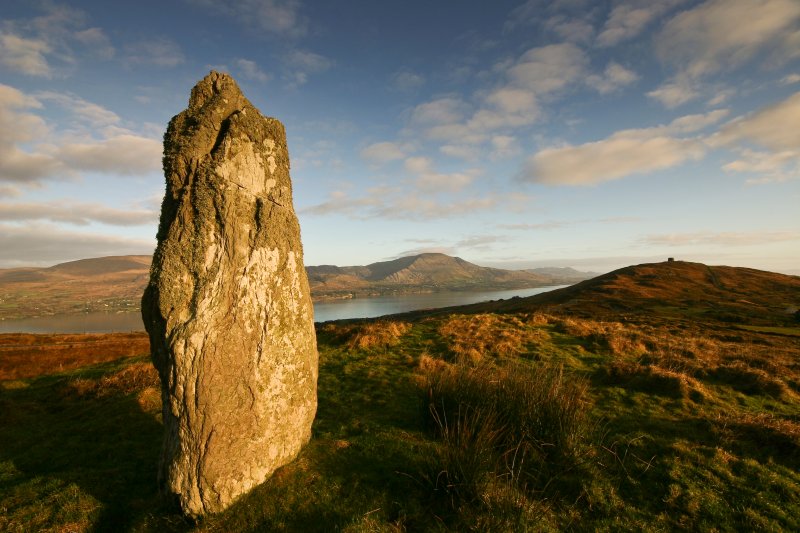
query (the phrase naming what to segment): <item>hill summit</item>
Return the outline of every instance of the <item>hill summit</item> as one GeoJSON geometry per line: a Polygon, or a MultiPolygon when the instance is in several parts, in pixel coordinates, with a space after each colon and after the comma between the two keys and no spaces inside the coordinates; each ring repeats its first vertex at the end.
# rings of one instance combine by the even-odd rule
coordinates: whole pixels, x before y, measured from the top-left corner
{"type": "Polygon", "coordinates": [[[690,262],[671,261],[659,263],[643,264],[622,268],[568,287],[529,297],[485,304],[489,309],[501,311],[519,311],[545,308],[584,316],[595,316],[651,313],[672,316],[767,325],[782,325],[796,322],[800,299],[800,277],[740,267],[714,266],[690,262]]]}

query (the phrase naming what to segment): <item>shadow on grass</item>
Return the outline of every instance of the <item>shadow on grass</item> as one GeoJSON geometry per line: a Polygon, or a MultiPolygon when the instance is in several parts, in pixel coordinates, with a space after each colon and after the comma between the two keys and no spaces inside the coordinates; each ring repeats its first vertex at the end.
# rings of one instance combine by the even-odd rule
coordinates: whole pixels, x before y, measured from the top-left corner
{"type": "MultiPolygon", "coordinates": [[[[39,481],[77,486],[80,492],[72,497],[83,502],[68,501],[68,495],[60,498],[59,502],[69,509],[60,512],[69,519],[92,531],[119,531],[128,529],[159,507],[156,479],[163,427],[152,415],[144,412],[138,402],[135,394],[100,398],[69,393],[69,377],[40,377],[21,388],[0,388],[0,461],[13,464],[16,474],[3,483],[3,492],[27,491],[39,481]]],[[[44,522],[40,526],[59,527],[64,524],[47,524],[47,516],[33,517],[44,522]]],[[[56,509],[42,509],[42,515],[60,514],[56,509]]],[[[13,508],[7,510],[14,521],[13,508]]],[[[33,493],[39,498],[47,495],[33,493]]]]}

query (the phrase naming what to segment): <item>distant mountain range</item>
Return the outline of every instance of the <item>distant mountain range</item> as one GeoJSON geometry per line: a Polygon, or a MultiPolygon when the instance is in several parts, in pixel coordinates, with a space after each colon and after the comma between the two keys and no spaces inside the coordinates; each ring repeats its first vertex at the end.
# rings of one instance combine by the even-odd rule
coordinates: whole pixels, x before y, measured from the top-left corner
{"type": "MultiPolygon", "coordinates": [[[[592,277],[594,273],[582,273],[569,268],[559,269],[507,270],[479,266],[459,258],[441,254],[422,254],[363,266],[348,266],[342,267],[327,265],[307,267],[312,296],[316,299],[347,298],[387,294],[465,290],[491,290],[524,288],[572,283],[592,277]]],[[[86,311],[125,311],[138,310],[142,293],[149,277],[151,256],[114,256],[73,261],[45,268],[28,268],[0,269],[0,319],[17,318],[86,311]]]]}
{"type": "Polygon", "coordinates": [[[403,292],[424,292],[526,288],[571,283],[592,277],[595,273],[583,273],[570,269],[550,269],[508,270],[478,266],[460,258],[438,253],[426,253],[393,260],[373,263],[369,265],[340,267],[329,265],[307,267],[312,293],[317,298],[330,298],[375,295],[403,292]]]}

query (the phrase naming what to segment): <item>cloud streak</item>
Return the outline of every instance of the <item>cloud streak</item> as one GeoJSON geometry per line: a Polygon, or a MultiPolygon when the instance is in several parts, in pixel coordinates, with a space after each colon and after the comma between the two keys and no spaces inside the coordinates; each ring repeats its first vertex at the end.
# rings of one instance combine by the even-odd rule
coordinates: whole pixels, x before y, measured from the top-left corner
{"type": "Polygon", "coordinates": [[[708,149],[702,138],[680,136],[699,131],[719,121],[727,114],[727,110],[717,110],[703,115],[687,115],[674,120],[669,125],[650,128],[625,130],[617,132],[605,139],[588,143],[544,149],[529,158],[519,176],[520,180],[555,185],[591,185],[619,179],[636,174],[644,174],[672,167],[691,160],[700,160],[708,149]]]}
{"type": "Polygon", "coordinates": [[[647,245],[674,246],[747,246],[778,242],[800,240],[800,234],[796,231],[775,231],[773,232],[698,232],[663,234],[648,235],[640,239],[641,243],[647,245]]]}
{"type": "Polygon", "coordinates": [[[93,222],[116,226],[156,225],[159,213],[151,210],[127,210],[111,208],[100,204],[68,201],[60,201],[58,202],[32,203],[14,203],[0,202],[0,220],[10,222],[35,221],[44,220],[82,226],[88,225],[93,222]]]}
{"type": "Polygon", "coordinates": [[[20,226],[13,224],[0,224],[0,249],[4,250],[0,263],[0,268],[38,265],[43,266],[65,261],[94,257],[127,254],[152,254],[155,247],[155,240],[123,238],[118,236],[96,233],[68,231],[51,224],[31,224],[20,226]]]}

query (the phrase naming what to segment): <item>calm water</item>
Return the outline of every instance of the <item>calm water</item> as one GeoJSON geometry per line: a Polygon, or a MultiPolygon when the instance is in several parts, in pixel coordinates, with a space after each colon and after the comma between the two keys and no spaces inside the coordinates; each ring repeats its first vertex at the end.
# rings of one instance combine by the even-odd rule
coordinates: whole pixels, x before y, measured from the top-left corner
{"type": "MultiPolygon", "coordinates": [[[[510,298],[514,296],[524,297],[549,291],[564,286],[554,286],[529,289],[474,292],[449,292],[425,294],[416,294],[349,299],[315,303],[315,321],[320,322],[332,320],[352,318],[369,318],[409,311],[463,305],[485,301],[510,298]]],[[[113,313],[94,312],[94,313],[62,315],[13,320],[0,320],[0,333],[20,332],[33,333],[98,333],[140,331],[144,329],[140,314],[136,312],[132,313],[113,313]]]]}

